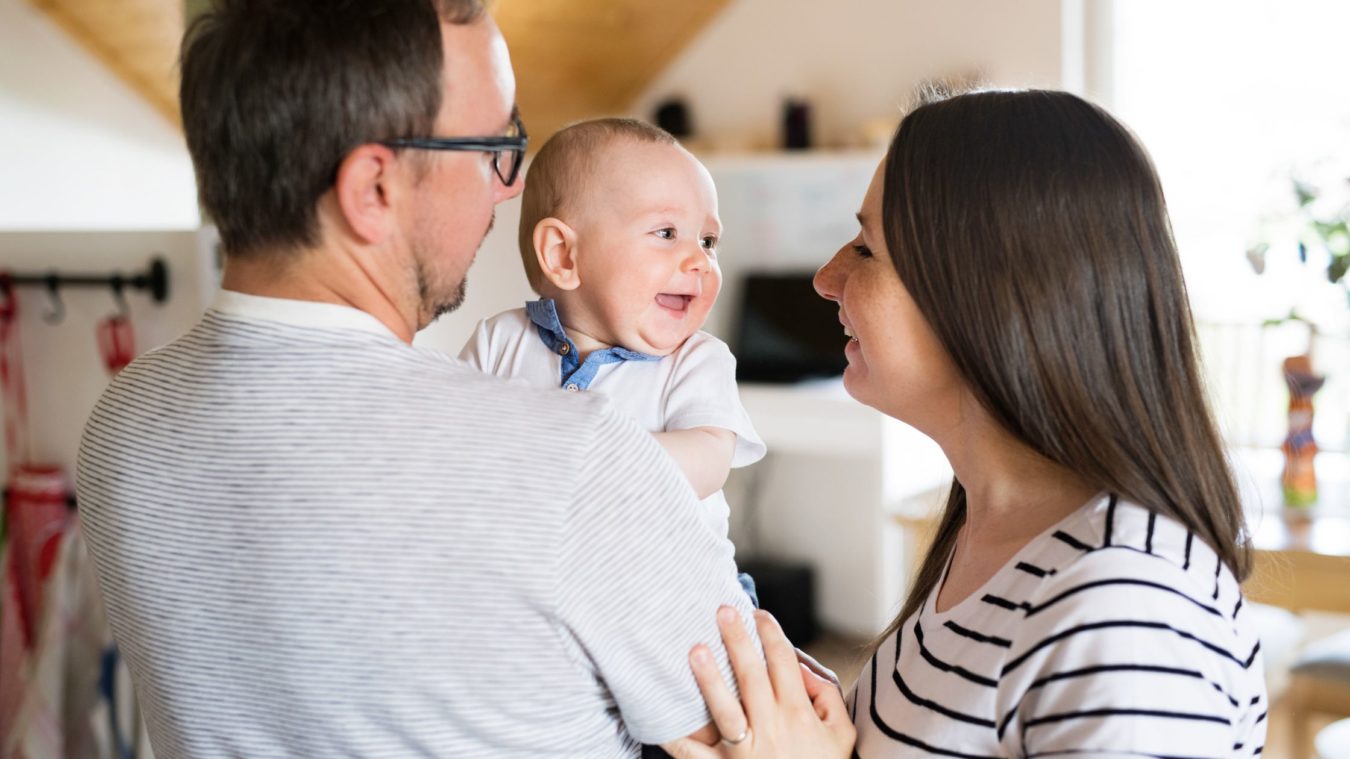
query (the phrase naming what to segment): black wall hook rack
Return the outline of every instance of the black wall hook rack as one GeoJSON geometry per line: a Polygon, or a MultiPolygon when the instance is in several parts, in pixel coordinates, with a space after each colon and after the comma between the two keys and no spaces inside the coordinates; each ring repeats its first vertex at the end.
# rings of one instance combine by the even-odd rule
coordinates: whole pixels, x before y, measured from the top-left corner
{"type": "Polygon", "coordinates": [[[6,279],[14,286],[42,286],[54,295],[64,288],[77,287],[98,287],[109,288],[116,294],[128,289],[147,291],[155,303],[163,303],[168,299],[169,287],[168,265],[162,257],[155,256],[145,270],[128,275],[118,272],[107,274],[70,274],[52,270],[45,273],[25,273],[0,271],[0,280],[6,279]]]}

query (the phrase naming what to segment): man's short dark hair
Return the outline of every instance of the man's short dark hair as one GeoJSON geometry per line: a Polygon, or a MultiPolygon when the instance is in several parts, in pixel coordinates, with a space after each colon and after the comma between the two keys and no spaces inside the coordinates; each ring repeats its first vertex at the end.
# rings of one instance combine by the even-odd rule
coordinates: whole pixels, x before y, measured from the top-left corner
{"type": "Polygon", "coordinates": [[[484,11],[482,0],[215,0],[212,9],[194,20],[184,38],[181,56],[182,81],[180,95],[183,125],[196,172],[200,202],[218,228],[227,254],[245,255],[265,249],[310,247],[318,243],[316,203],[332,184],[342,159],[359,144],[395,138],[430,135],[442,103],[442,69],[444,57],[439,21],[463,25],[477,20],[484,11]]]}

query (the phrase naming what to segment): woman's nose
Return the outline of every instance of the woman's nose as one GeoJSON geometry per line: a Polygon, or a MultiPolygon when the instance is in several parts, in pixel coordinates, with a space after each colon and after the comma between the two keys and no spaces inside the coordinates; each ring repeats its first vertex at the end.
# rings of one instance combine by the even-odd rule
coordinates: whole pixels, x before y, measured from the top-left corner
{"type": "Polygon", "coordinates": [[[831,301],[838,301],[842,276],[841,271],[842,265],[840,259],[841,251],[824,264],[815,274],[813,280],[814,289],[821,297],[831,301]]]}

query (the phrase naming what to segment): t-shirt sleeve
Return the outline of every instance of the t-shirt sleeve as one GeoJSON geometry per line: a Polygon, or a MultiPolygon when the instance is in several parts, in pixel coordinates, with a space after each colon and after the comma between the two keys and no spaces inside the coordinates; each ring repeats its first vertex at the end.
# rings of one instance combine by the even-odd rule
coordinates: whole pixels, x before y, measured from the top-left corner
{"type": "Polygon", "coordinates": [[[1231,618],[1174,565],[1164,559],[1125,549],[1108,549],[1086,556],[1047,581],[1026,609],[999,682],[997,730],[1006,753],[1017,756],[1249,756],[1260,747],[1240,745],[1254,720],[1264,719],[1264,707],[1241,690],[1246,668],[1259,665],[1256,642],[1241,639],[1231,618]]]}
{"type": "Polygon", "coordinates": [[[688,735],[711,720],[687,662],[690,649],[699,642],[710,645],[728,682],[733,682],[716,625],[716,611],[722,604],[738,608],[753,636],[752,607],[737,581],[732,545],[703,526],[695,493],[649,433],[602,402],[594,424],[572,443],[585,452],[575,482],[572,505],[563,526],[559,556],[558,617],[613,698],[629,733],[640,742],[654,744],[688,735]]]}
{"type": "Polygon", "coordinates": [[[708,427],[731,430],[737,437],[732,463],[733,468],[748,466],[764,457],[766,449],[741,401],[735,378],[736,360],[724,342],[700,332],[691,341],[690,345],[678,353],[675,366],[664,398],[666,431],[708,427]]]}

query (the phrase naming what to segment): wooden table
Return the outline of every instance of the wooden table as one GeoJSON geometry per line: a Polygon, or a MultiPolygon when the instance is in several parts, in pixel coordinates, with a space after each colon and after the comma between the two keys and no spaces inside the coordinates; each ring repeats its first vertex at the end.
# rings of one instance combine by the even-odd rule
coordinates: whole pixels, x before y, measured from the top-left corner
{"type": "MultiPolygon", "coordinates": [[[[1277,449],[1249,449],[1234,451],[1233,459],[1255,549],[1253,573],[1243,587],[1248,599],[1294,611],[1318,611],[1350,614],[1350,457],[1342,453],[1320,453],[1318,460],[1319,504],[1308,508],[1284,508],[1278,479],[1283,461],[1277,449]]],[[[908,539],[907,554],[911,559],[923,554],[936,526],[936,513],[893,514],[894,522],[902,527],[908,539]]],[[[916,568],[907,561],[907,577],[916,568]]]]}
{"type": "Polygon", "coordinates": [[[1278,450],[1249,450],[1234,452],[1239,485],[1245,503],[1255,551],[1253,573],[1243,588],[1249,599],[1295,611],[1324,611],[1350,614],[1350,457],[1342,453],[1323,453],[1318,456],[1319,502],[1308,508],[1284,508],[1278,480],[1281,462],[1278,450]]]}

